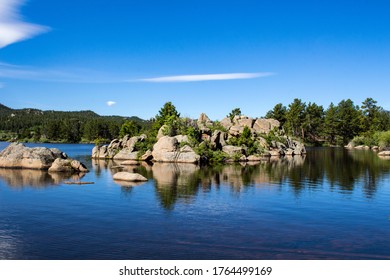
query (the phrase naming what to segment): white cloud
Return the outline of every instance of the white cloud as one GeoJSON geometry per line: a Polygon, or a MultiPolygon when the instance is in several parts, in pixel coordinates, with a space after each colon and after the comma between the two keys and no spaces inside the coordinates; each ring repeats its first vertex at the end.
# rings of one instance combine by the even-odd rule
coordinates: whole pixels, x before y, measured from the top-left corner
{"type": "Polygon", "coordinates": [[[202,81],[225,80],[246,79],[250,79],[269,76],[274,75],[274,73],[266,72],[260,72],[256,73],[238,73],[216,74],[212,74],[192,75],[170,76],[159,77],[151,78],[140,79],[137,81],[148,82],[160,83],[179,82],[195,82],[202,81]]]}
{"type": "Polygon", "coordinates": [[[106,104],[111,107],[112,106],[116,104],[116,102],[114,101],[107,101],[106,104]]]}
{"type": "Polygon", "coordinates": [[[25,80],[38,81],[55,82],[70,83],[90,83],[94,84],[105,83],[124,83],[124,78],[115,76],[111,73],[101,72],[95,70],[75,68],[58,69],[50,68],[38,68],[29,66],[21,65],[14,65],[6,63],[0,61],[0,78],[9,79],[25,80]]]}
{"type": "Polygon", "coordinates": [[[22,17],[19,11],[20,6],[23,4],[24,0],[0,0],[0,48],[4,48],[8,45],[24,40],[31,38],[41,33],[46,32],[50,29],[44,26],[28,23],[23,21],[22,17]]]}

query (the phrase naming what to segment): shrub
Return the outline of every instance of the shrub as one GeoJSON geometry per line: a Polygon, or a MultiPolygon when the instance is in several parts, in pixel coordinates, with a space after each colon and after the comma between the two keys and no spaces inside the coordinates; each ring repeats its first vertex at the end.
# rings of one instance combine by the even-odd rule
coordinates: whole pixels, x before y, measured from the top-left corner
{"type": "Polygon", "coordinates": [[[374,134],[374,138],[377,139],[377,142],[379,146],[383,148],[385,147],[389,147],[390,145],[390,131],[384,131],[382,132],[378,132],[374,134]]]}

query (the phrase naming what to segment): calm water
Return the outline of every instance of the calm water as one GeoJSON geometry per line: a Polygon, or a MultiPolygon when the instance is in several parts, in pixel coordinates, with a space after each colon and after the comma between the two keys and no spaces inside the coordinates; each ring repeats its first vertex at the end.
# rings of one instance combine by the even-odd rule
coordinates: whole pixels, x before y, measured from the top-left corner
{"type": "MultiPolygon", "coordinates": [[[[0,169],[0,259],[390,259],[390,160],[382,160],[370,151],[357,151],[349,152],[342,149],[323,148],[310,150],[305,158],[284,159],[252,165],[229,165],[212,168],[189,165],[166,164],[142,165],[124,170],[134,170],[149,178],[148,182],[138,186],[121,186],[112,181],[112,175],[118,171],[118,162],[92,161],[89,157],[92,145],[58,145],[38,144],[51,147],[55,146],[72,156],[85,162],[91,171],[81,178],[30,170],[12,170],[0,169]],[[94,185],[67,185],[62,182],[70,180],[93,181],[94,185]]],[[[0,150],[8,144],[0,142],[0,150]]]]}

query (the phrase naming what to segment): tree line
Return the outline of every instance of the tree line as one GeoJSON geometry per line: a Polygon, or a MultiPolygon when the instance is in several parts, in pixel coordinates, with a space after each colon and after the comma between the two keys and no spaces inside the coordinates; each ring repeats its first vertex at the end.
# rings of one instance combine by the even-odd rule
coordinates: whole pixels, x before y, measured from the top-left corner
{"type": "Polygon", "coordinates": [[[24,141],[47,142],[65,142],[69,143],[90,142],[106,142],[118,137],[122,134],[127,132],[125,128],[135,129],[137,133],[143,128],[148,127],[149,122],[136,117],[106,116],[101,116],[91,111],[76,111],[72,112],[52,111],[43,111],[35,109],[19,109],[21,110],[12,109],[0,104],[0,140],[13,140],[24,141]]]}
{"type": "MultiPolygon", "coordinates": [[[[165,124],[170,131],[166,134],[184,134],[198,138],[195,120],[186,118],[182,120],[174,105],[170,102],[166,102],[155,117],[147,121],[141,119],[137,117],[101,116],[91,111],[64,112],[60,111],[43,111],[35,109],[25,109],[15,110],[0,104],[0,140],[10,140],[44,142],[66,142],[70,143],[87,142],[104,143],[127,134],[133,136],[145,132],[148,136],[148,140],[145,144],[149,148],[153,145],[159,128],[165,124]]],[[[332,103],[326,108],[311,102],[307,104],[300,99],[296,98],[287,107],[281,103],[275,105],[273,109],[267,112],[265,117],[277,119],[287,135],[301,139],[305,142],[317,145],[345,145],[355,137],[359,136],[369,139],[373,138],[378,131],[390,131],[390,113],[377,105],[377,101],[371,98],[367,98],[362,102],[361,106],[355,105],[353,101],[349,99],[340,101],[337,105],[332,103]]],[[[227,116],[232,118],[236,115],[241,115],[241,110],[236,108],[227,116]]]]}
{"type": "Polygon", "coordinates": [[[390,130],[390,112],[377,105],[377,101],[371,98],[367,98],[362,102],[361,106],[355,105],[353,101],[349,99],[340,101],[337,105],[331,103],[326,110],[315,103],[310,102],[307,104],[300,99],[296,98],[287,107],[281,103],[276,104],[272,110],[268,111],[265,117],[277,119],[287,134],[302,139],[307,143],[337,145],[345,145],[355,137],[359,135],[369,138],[379,131],[386,131],[390,130]]]}

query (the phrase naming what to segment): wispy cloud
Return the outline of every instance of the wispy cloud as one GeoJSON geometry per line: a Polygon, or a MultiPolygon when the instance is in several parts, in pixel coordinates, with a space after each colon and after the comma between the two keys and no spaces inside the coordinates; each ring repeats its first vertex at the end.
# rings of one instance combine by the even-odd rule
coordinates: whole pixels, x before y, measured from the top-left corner
{"type": "Polygon", "coordinates": [[[271,76],[275,73],[267,72],[258,72],[256,73],[237,73],[215,74],[211,74],[191,75],[169,76],[149,78],[139,79],[137,81],[145,82],[160,83],[188,82],[212,81],[221,80],[250,79],[271,76]]]}
{"type": "Polygon", "coordinates": [[[114,101],[107,101],[106,104],[111,107],[112,106],[116,104],[116,102],[114,101]]]}
{"type": "Polygon", "coordinates": [[[24,22],[22,16],[19,11],[20,7],[24,2],[23,0],[0,0],[0,48],[4,48],[8,45],[24,40],[31,38],[41,33],[49,31],[49,28],[47,27],[35,24],[24,22]]]}
{"type": "Polygon", "coordinates": [[[73,83],[90,83],[94,84],[103,83],[124,83],[124,77],[118,77],[111,73],[101,72],[89,69],[71,68],[64,69],[46,68],[40,68],[22,65],[14,65],[6,63],[0,61],[0,78],[21,80],[40,81],[50,82],[73,83]]]}

